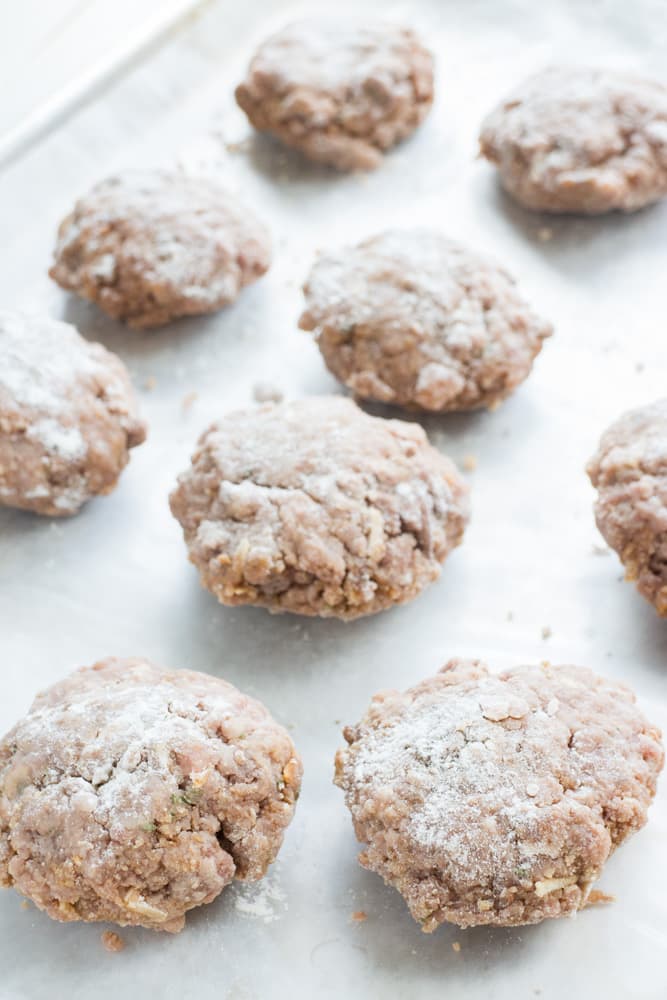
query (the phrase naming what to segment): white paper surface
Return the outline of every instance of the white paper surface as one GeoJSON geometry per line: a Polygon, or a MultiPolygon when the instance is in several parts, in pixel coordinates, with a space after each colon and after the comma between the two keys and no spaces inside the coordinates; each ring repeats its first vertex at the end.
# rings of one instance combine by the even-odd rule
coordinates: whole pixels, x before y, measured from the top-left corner
{"type": "Polygon", "coordinates": [[[425,126],[372,176],[340,177],[309,168],[263,139],[252,140],[247,151],[229,153],[207,129],[233,143],[251,134],[230,95],[256,40],[295,8],[260,0],[220,5],[0,178],[3,240],[2,305],[43,307],[120,353],[134,374],[151,432],[111,497],[92,502],[76,519],[58,522],[0,511],[0,732],[9,728],[39,690],[75,667],[108,655],[144,655],[166,665],[210,671],[260,697],[291,730],[306,763],[303,795],[268,887],[257,899],[231,887],[215,904],[192,913],[179,937],[126,928],[122,954],[107,954],[99,941],[104,925],[57,924],[10,892],[0,894],[0,997],[15,1000],[159,997],[238,1000],[324,997],[488,1000],[664,997],[667,947],[667,782],[663,781],[647,827],[612,859],[599,886],[618,901],[530,929],[420,932],[398,894],[356,864],[357,847],[341,792],[330,783],[341,723],[357,721],[376,689],[414,684],[455,654],[484,657],[494,668],[543,659],[579,663],[634,685],[650,718],[667,729],[667,626],[622,578],[616,555],[601,553],[584,466],[606,424],[622,410],[664,394],[667,351],[664,324],[667,203],[629,217],[548,219],[523,211],[499,193],[491,167],[475,158],[478,121],[503,92],[531,70],[563,58],[627,66],[659,75],[664,66],[664,7],[658,3],[429,2],[367,5],[417,24],[438,56],[438,100],[425,126]],[[447,562],[440,581],[409,606],[348,625],[221,607],[200,586],[165,500],[199,433],[219,412],[252,402],[253,384],[270,380],[290,397],[338,390],[308,335],[297,330],[301,285],[316,248],[359,239],[385,226],[429,223],[500,257],[518,277],[527,297],[557,325],[529,381],[496,412],[424,420],[434,443],[460,462],[473,454],[473,518],[464,543],[447,562]],[[56,224],[78,193],[118,166],[169,162],[176,158],[187,165],[213,161],[266,219],[275,238],[275,265],[225,313],[147,334],[131,333],[64,295],[45,278],[56,224]],[[350,916],[361,909],[369,919],[356,925],[350,916]]]}

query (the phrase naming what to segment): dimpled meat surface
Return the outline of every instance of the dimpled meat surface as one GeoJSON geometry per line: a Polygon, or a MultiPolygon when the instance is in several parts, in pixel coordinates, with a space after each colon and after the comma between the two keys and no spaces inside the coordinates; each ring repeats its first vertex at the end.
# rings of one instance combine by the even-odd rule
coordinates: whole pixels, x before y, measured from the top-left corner
{"type": "Polygon", "coordinates": [[[249,208],[211,176],[189,175],[181,171],[130,170],[101,182],[75,204],[74,210],[60,225],[51,276],[61,287],[97,304],[108,315],[138,329],[158,326],[180,317],[210,313],[234,301],[244,287],[259,278],[269,268],[271,251],[269,233],[249,208]]]}
{"type": "Polygon", "coordinates": [[[74,515],[90,497],[111,492],[129,459],[129,450],[145,441],[146,427],[139,417],[137,404],[127,371],[121,360],[101,345],[84,340],[73,326],[38,315],[0,311],[0,504],[51,516],[74,515]]]}
{"type": "Polygon", "coordinates": [[[594,511],[598,528],[608,543],[618,554],[625,568],[627,579],[635,582],[640,593],[653,604],[660,616],[667,616],[667,398],[626,413],[604,433],[596,454],[587,466],[590,479],[599,492],[594,511]]]}
{"type": "Polygon", "coordinates": [[[13,886],[57,920],[111,921],[169,931],[181,930],[187,909],[212,901],[233,878],[259,880],[277,854],[299,793],[302,766],[288,735],[261,704],[216,677],[188,671],[166,671],[140,659],[108,660],[78,671],[38,696],[28,714],[0,742],[0,885],[13,886]]]}
{"type": "Polygon", "coordinates": [[[335,253],[326,253],[315,263],[304,289],[306,308],[299,321],[302,328],[313,331],[328,368],[359,397],[436,412],[495,406],[526,378],[545,338],[553,332],[550,324],[536,315],[518,293],[513,277],[491,260],[430,230],[390,231],[335,253]]]}
{"type": "Polygon", "coordinates": [[[265,41],[252,59],[246,79],[236,90],[236,100],[257,129],[271,133],[286,145],[301,151],[310,159],[342,170],[373,169],[380,164],[383,152],[413,132],[427,114],[433,99],[433,58],[410,29],[389,23],[365,23],[353,18],[310,18],[289,25],[265,41]]]}
{"type": "Polygon", "coordinates": [[[229,414],[201,437],[189,471],[184,473],[171,497],[171,508],[183,528],[191,559],[199,570],[203,584],[224,604],[258,604],[275,611],[348,618],[372,613],[413,598],[439,575],[441,563],[461,539],[468,515],[468,489],[451,461],[432,448],[420,426],[393,420],[387,421],[365,415],[351,400],[339,397],[318,397],[229,414]]]}
{"type": "Polygon", "coordinates": [[[403,693],[389,691],[376,695],[363,721],[343,731],[349,746],[337,753],[335,782],[343,789],[359,841],[366,845],[359,860],[399,891],[426,932],[446,921],[465,927],[481,924],[521,925],[565,915],[582,908],[610,853],[644,824],[664,759],[660,733],[645,720],[628,688],[602,679],[586,669],[567,666],[520,667],[492,676],[482,662],[453,660],[440,673],[403,693]]]}
{"type": "Polygon", "coordinates": [[[667,89],[660,83],[612,70],[575,67],[552,67],[526,80],[486,118],[480,134],[481,153],[498,167],[504,189],[528,208],[544,212],[598,214],[614,210],[633,211],[667,195],[667,89]]]}

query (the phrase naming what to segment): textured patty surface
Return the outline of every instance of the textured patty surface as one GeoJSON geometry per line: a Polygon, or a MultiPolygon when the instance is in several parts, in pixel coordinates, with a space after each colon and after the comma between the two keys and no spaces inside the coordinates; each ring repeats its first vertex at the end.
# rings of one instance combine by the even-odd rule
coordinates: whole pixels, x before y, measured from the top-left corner
{"type": "Polygon", "coordinates": [[[653,604],[660,616],[667,616],[667,398],[624,414],[603,435],[597,452],[588,465],[589,476],[598,493],[595,509],[596,522],[600,531],[608,543],[618,554],[625,568],[627,580],[635,581],[640,593],[653,604]]]}
{"type": "Polygon", "coordinates": [[[187,910],[214,899],[233,878],[259,880],[278,853],[286,826],[291,820],[301,781],[301,763],[289,736],[261,704],[216,677],[188,671],[166,671],[140,659],[110,659],[78,671],[38,696],[28,714],[0,742],[0,885],[13,886],[57,920],[111,921],[169,931],[181,930],[187,910]]]}
{"type": "Polygon", "coordinates": [[[234,301],[244,287],[259,278],[269,267],[271,254],[269,233],[249,208],[211,176],[189,175],[181,171],[131,170],[102,181],[78,202],[60,226],[50,275],[61,287],[97,304],[109,316],[138,328],[158,327],[180,317],[210,313],[234,301]]]}
{"type": "Polygon", "coordinates": [[[614,210],[633,211],[667,195],[667,88],[660,83],[624,73],[592,68],[552,67],[531,77],[514,90],[485,120],[480,134],[481,153],[498,167],[502,185],[515,198],[530,209],[549,212],[598,214],[614,210]]]}
{"type": "Polygon", "coordinates": [[[586,669],[567,666],[518,667],[493,676],[482,662],[453,660],[440,673],[403,693],[389,691],[376,695],[362,722],[343,731],[348,745],[337,753],[335,782],[343,789],[359,841],[366,845],[359,860],[402,893],[415,919],[429,932],[445,921],[464,927],[481,924],[518,925],[566,915],[582,907],[611,852],[644,824],[664,759],[660,733],[645,720],[628,688],[602,679],[586,669]]]}
{"type": "Polygon", "coordinates": [[[203,434],[190,464],[171,496],[171,510],[182,525],[191,560],[198,568],[203,584],[224,604],[258,604],[273,610],[346,618],[372,613],[413,598],[440,573],[441,563],[461,539],[468,516],[468,489],[451,461],[432,447],[420,426],[394,420],[383,420],[366,415],[351,400],[339,397],[318,397],[229,414],[203,434]]]}
{"type": "Polygon", "coordinates": [[[530,308],[518,292],[514,279],[492,260],[432,230],[394,230],[333,253],[325,253],[316,262],[304,287],[306,307],[299,322],[302,328],[313,331],[328,368],[359,397],[436,412],[493,407],[514,390],[529,374],[534,360],[553,328],[530,308]]]}
{"type": "Polygon", "coordinates": [[[127,371],[120,359],[100,345],[84,340],[73,326],[46,317],[0,310],[0,504],[52,516],[74,515],[90,497],[111,492],[129,459],[129,450],[145,441],[146,427],[139,417],[137,404],[127,371]]]}
{"type": "Polygon", "coordinates": [[[429,111],[433,98],[433,65],[431,56],[412,30],[387,22],[366,23],[355,18],[310,18],[289,25],[266,40],[254,55],[245,80],[236,88],[236,100],[256,128],[273,134],[286,145],[301,151],[310,159],[342,170],[371,169],[379,166],[383,152],[413,132],[429,111]]]}

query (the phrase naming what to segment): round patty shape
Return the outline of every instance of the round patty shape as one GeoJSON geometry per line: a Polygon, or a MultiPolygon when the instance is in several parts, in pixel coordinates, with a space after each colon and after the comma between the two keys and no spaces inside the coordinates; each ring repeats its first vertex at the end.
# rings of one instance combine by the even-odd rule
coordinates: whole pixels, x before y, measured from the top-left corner
{"type": "Polygon", "coordinates": [[[176,318],[213,312],[235,300],[242,289],[265,273],[270,263],[270,239],[267,230],[235,196],[210,176],[192,176],[180,171],[131,170],[102,181],[83,197],[60,225],[51,276],[61,287],[97,304],[109,316],[139,329],[163,325],[176,318]]]}
{"type": "Polygon", "coordinates": [[[484,121],[480,137],[481,153],[498,167],[502,185],[515,199],[530,209],[555,213],[599,214],[614,210],[635,211],[667,194],[667,89],[659,83],[622,72],[591,68],[553,67],[528,79],[504,100],[484,121]]]}
{"type": "Polygon", "coordinates": [[[292,23],[264,41],[250,63],[247,78],[236,89],[236,100],[257,130],[270,132],[286,145],[302,152],[310,160],[344,170],[373,169],[381,163],[383,152],[412,133],[429,111],[433,98],[433,58],[410,29],[386,22],[367,23],[351,18],[322,17],[292,23]]]}
{"type": "Polygon", "coordinates": [[[137,404],[128,373],[121,360],[101,345],[84,340],[72,325],[30,314],[0,311],[0,504],[52,516],[74,515],[90,497],[111,492],[129,459],[129,449],[144,442],[147,429],[138,416],[137,404]]]}
{"type": "Polygon", "coordinates": [[[618,553],[626,571],[626,579],[636,582],[638,591],[654,605],[659,615],[667,617],[667,398],[626,413],[604,433],[596,454],[588,464],[587,470],[592,483],[599,493],[594,512],[598,528],[610,546],[618,553]]]}
{"type": "Polygon", "coordinates": [[[172,512],[182,525],[190,557],[200,572],[202,583],[224,604],[255,604],[277,611],[350,619],[411,600],[440,573],[440,567],[450,550],[460,543],[468,515],[468,489],[451,461],[431,447],[421,426],[368,416],[346,397],[316,397],[229,414],[201,436],[189,470],[182,475],[170,499],[172,512]]]}
{"type": "Polygon", "coordinates": [[[664,758],[659,731],[646,722],[629,690],[579,667],[547,665],[518,667],[495,676],[479,661],[452,660],[435,676],[404,692],[386,691],[376,696],[362,722],[343,731],[349,747],[337,752],[335,781],[344,791],[358,840],[367,845],[360,857],[361,865],[378,873],[403,895],[414,917],[428,933],[445,921],[462,926],[531,924],[581,909],[611,852],[645,822],[664,758]]]}
{"type": "Polygon", "coordinates": [[[57,920],[107,921],[174,932],[182,929],[187,910],[213,900],[232,879],[258,880],[277,855],[299,793],[302,766],[288,733],[273,720],[263,705],[218,678],[190,671],[167,671],[141,659],[108,659],[77,671],[36,698],[27,716],[0,741],[0,885],[13,886],[57,920]]]}
{"type": "Polygon", "coordinates": [[[437,233],[420,229],[387,232],[335,253],[324,254],[317,260],[304,287],[306,308],[300,319],[301,328],[314,331],[328,369],[359,397],[435,412],[494,407],[526,378],[545,338],[551,334],[552,326],[534,313],[517,292],[514,279],[496,263],[437,233]]]}

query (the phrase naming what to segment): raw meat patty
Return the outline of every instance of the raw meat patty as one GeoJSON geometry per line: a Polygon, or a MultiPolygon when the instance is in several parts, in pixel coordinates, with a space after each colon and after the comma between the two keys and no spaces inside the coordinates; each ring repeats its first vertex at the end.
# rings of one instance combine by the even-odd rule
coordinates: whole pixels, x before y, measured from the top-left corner
{"type": "Polygon", "coordinates": [[[111,492],[129,459],[129,450],[145,441],[146,427],[140,419],[128,372],[120,359],[100,345],[84,340],[73,326],[42,316],[0,310],[0,504],[52,516],[74,515],[90,497],[111,492]]]}
{"type": "Polygon", "coordinates": [[[626,413],[608,429],[602,438],[597,452],[587,467],[591,481],[598,491],[595,513],[598,528],[608,543],[619,555],[626,571],[626,579],[636,582],[639,592],[654,605],[659,615],[667,617],[667,398],[626,413]]]}
{"type": "Polygon", "coordinates": [[[36,698],[29,713],[0,742],[0,885],[13,886],[57,920],[111,921],[173,932],[182,929],[187,910],[213,900],[232,879],[258,880],[277,855],[299,793],[302,765],[287,732],[273,720],[263,705],[218,678],[190,671],[166,671],[142,659],[110,659],[77,671],[36,698]]]}
{"type": "Polygon", "coordinates": [[[299,321],[302,328],[313,331],[329,370],[360,397],[436,412],[495,406],[526,378],[545,338],[551,334],[552,326],[533,312],[519,294],[513,278],[496,263],[435,232],[427,230],[390,231],[338,252],[323,254],[315,264],[304,288],[306,308],[299,321]]]}
{"type": "Polygon", "coordinates": [[[352,619],[410,600],[439,575],[441,564],[452,548],[460,543],[468,515],[468,490],[452,462],[431,447],[421,427],[399,421],[387,421],[365,415],[351,400],[339,397],[318,397],[229,414],[202,435],[188,471],[184,473],[171,497],[171,510],[182,525],[191,561],[198,567],[203,584],[224,604],[256,604],[278,611],[352,619]]]}
{"type": "Polygon", "coordinates": [[[270,238],[265,228],[248,208],[211,176],[192,176],[180,171],[133,170],[102,181],[77,202],[72,213],[61,222],[50,276],[63,288],[97,304],[109,316],[138,328],[158,327],[180,317],[213,312],[234,301],[242,289],[265,273],[270,263],[270,238]]]}
{"type": "Polygon", "coordinates": [[[372,169],[380,164],[384,151],[412,133],[429,111],[433,98],[433,59],[412,30],[386,22],[365,23],[352,18],[310,18],[289,25],[263,42],[251,61],[246,80],[237,87],[236,100],[256,128],[271,133],[286,145],[298,149],[311,160],[343,170],[372,169]]]}
{"type": "Polygon", "coordinates": [[[480,137],[481,153],[498,167],[502,184],[513,197],[528,208],[544,212],[598,214],[614,210],[635,211],[667,194],[667,89],[660,83],[625,73],[593,68],[553,67],[528,79],[504,100],[484,121],[480,137]]]}
{"type": "Polygon", "coordinates": [[[645,822],[664,758],[659,731],[647,723],[628,688],[596,676],[590,670],[568,666],[518,667],[493,676],[480,661],[451,660],[437,675],[402,693],[387,690],[375,696],[363,721],[343,731],[349,747],[337,752],[335,781],[344,791],[358,840],[366,845],[360,859],[363,866],[378,873],[404,896],[414,918],[429,932],[445,921],[462,926],[531,924],[581,909],[611,852],[645,822]]]}

